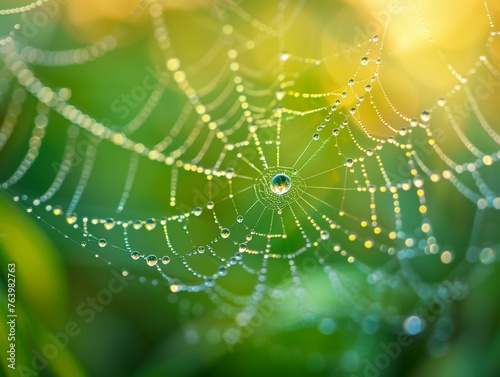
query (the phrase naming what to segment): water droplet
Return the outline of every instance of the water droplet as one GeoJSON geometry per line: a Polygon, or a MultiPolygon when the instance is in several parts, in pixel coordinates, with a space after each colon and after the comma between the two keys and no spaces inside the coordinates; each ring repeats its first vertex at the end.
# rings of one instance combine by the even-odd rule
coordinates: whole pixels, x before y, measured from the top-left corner
{"type": "Polygon", "coordinates": [[[351,158],[346,158],[345,161],[345,166],[348,167],[352,167],[354,163],[353,159],[351,158]]]}
{"type": "Polygon", "coordinates": [[[332,130],[332,134],[335,136],[338,136],[340,132],[340,129],[339,128],[335,128],[332,130]]]}
{"type": "Polygon", "coordinates": [[[449,251],[445,251],[441,254],[440,258],[442,263],[445,264],[450,264],[453,260],[453,254],[449,251]]]}
{"type": "Polygon", "coordinates": [[[214,207],[214,202],[212,201],[208,201],[206,207],[207,205],[207,209],[212,210],[214,207]]]}
{"type": "Polygon", "coordinates": [[[418,126],[419,123],[417,118],[411,118],[410,120],[410,124],[413,128],[414,127],[418,126]]]}
{"type": "Polygon", "coordinates": [[[288,52],[287,51],[283,51],[280,56],[280,60],[283,61],[283,62],[288,60],[290,56],[288,52]]]}
{"type": "Polygon", "coordinates": [[[200,254],[203,254],[205,252],[205,248],[204,246],[200,246],[197,248],[197,252],[200,254]]]}
{"type": "MultiPolygon", "coordinates": [[[[77,219],[77,217],[76,213],[71,213],[73,214],[69,214],[66,218],[66,222],[69,224],[73,224],[76,223],[77,219]]],[[[29,212],[31,212],[30,210],[29,212]]]]}
{"type": "Polygon", "coordinates": [[[132,259],[137,260],[140,258],[140,253],[137,251],[132,251],[131,254],[132,259]]]}
{"type": "Polygon", "coordinates": [[[399,131],[399,133],[401,136],[405,136],[406,135],[408,131],[406,127],[401,127],[399,131]]]}
{"type": "Polygon", "coordinates": [[[142,228],[142,221],[138,220],[136,220],[135,222],[134,220],[133,228],[136,230],[138,230],[142,228]]]}
{"type": "Polygon", "coordinates": [[[275,95],[277,100],[280,101],[285,97],[286,93],[282,88],[278,88],[277,90],[276,88],[275,95]]]}
{"type": "Polygon", "coordinates": [[[369,62],[369,58],[367,56],[363,56],[360,60],[360,62],[361,64],[366,66],[369,62]]]}
{"type": "Polygon", "coordinates": [[[237,222],[239,223],[243,222],[243,218],[244,219],[242,215],[238,215],[236,218],[237,222]]]}
{"type": "Polygon", "coordinates": [[[245,252],[247,249],[247,245],[246,243],[242,243],[240,244],[239,245],[239,252],[245,252]]]}
{"type": "Polygon", "coordinates": [[[255,133],[258,129],[257,125],[253,123],[250,123],[248,126],[249,132],[251,133],[255,133]]]}
{"type": "Polygon", "coordinates": [[[411,335],[415,335],[419,333],[423,330],[424,326],[424,321],[419,317],[414,315],[407,317],[403,324],[403,328],[407,334],[411,335]]]}
{"type": "Polygon", "coordinates": [[[227,228],[222,228],[220,232],[222,238],[228,238],[230,235],[230,230],[227,228]]]}
{"type": "Polygon", "coordinates": [[[439,98],[438,98],[437,102],[438,106],[443,107],[445,106],[446,102],[445,98],[441,97],[439,98]]]}
{"type": "Polygon", "coordinates": [[[284,174],[277,174],[271,179],[270,184],[271,191],[278,195],[282,195],[289,191],[292,185],[292,181],[291,181],[290,177],[284,174]]]}
{"type": "Polygon", "coordinates": [[[492,248],[488,247],[483,249],[482,249],[479,256],[481,263],[486,264],[490,264],[494,262],[496,258],[495,252],[492,248]]]}
{"type": "Polygon", "coordinates": [[[326,230],[321,230],[320,233],[320,237],[322,240],[326,240],[329,239],[330,235],[330,233],[326,230]]]}
{"type": "Polygon", "coordinates": [[[109,217],[104,220],[104,227],[106,230],[110,230],[114,227],[116,223],[114,219],[109,217]]]}
{"type": "Polygon", "coordinates": [[[379,40],[379,36],[378,35],[374,35],[372,38],[373,43],[374,42],[378,42],[379,40]]]}
{"type": "Polygon", "coordinates": [[[413,180],[413,182],[415,186],[415,187],[419,188],[423,187],[424,183],[424,180],[419,176],[415,176],[413,180]]]}
{"type": "Polygon", "coordinates": [[[150,254],[144,259],[146,259],[146,263],[150,266],[155,266],[157,264],[158,260],[158,259],[154,254],[150,254]]]}
{"type": "Polygon", "coordinates": [[[368,92],[370,92],[372,90],[372,86],[369,84],[368,83],[365,87],[365,91],[368,92]]]}
{"type": "Polygon", "coordinates": [[[195,207],[192,212],[195,216],[200,216],[202,213],[202,208],[200,207],[195,207]]]}
{"type": "Polygon", "coordinates": [[[431,114],[430,110],[423,110],[420,115],[421,120],[424,122],[428,122],[431,118],[431,114]]]}
{"type": "Polygon", "coordinates": [[[315,139],[316,141],[320,139],[320,135],[318,133],[315,133],[315,135],[314,133],[312,137],[314,141],[315,139]]]}
{"type": "Polygon", "coordinates": [[[176,293],[182,290],[183,288],[183,286],[179,284],[173,284],[170,286],[170,290],[172,293],[176,293]]]}
{"type": "Polygon", "coordinates": [[[61,206],[59,205],[58,205],[54,207],[53,211],[54,215],[59,216],[57,215],[61,215],[63,211],[61,206]]]}
{"type": "Polygon", "coordinates": [[[107,243],[106,239],[102,238],[100,240],[99,238],[98,244],[100,247],[104,247],[108,244],[107,243]]]}
{"type": "Polygon", "coordinates": [[[348,85],[350,86],[354,85],[355,81],[352,77],[351,79],[348,80],[348,85]]]}
{"type": "Polygon", "coordinates": [[[147,218],[144,225],[146,229],[150,231],[154,229],[156,226],[156,220],[153,218],[147,218]]]}
{"type": "Polygon", "coordinates": [[[366,148],[365,152],[367,156],[372,156],[373,154],[373,149],[371,148],[366,148]]]}
{"type": "Polygon", "coordinates": [[[234,176],[235,171],[234,170],[233,168],[228,168],[226,169],[226,173],[225,175],[227,179],[231,180],[234,176]]]}
{"type": "Polygon", "coordinates": [[[170,263],[170,257],[166,256],[163,256],[161,260],[164,265],[165,263],[165,265],[169,263],[170,263]]]}
{"type": "Polygon", "coordinates": [[[87,243],[86,241],[82,241],[81,244],[82,247],[86,247],[87,243]]]}
{"type": "Polygon", "coordinates": [[[227,270],[225,266],[219,266],[218,270],[219,270],[218,274],[221,276],[223,276],[227,275],[227,270]]]}

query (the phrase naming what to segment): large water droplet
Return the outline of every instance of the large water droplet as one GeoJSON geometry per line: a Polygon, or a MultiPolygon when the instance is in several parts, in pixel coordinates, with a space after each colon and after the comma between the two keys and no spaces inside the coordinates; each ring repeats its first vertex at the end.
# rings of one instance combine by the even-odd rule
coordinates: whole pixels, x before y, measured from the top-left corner
{"type": "Polygon", "coordinates": [[[430,110],[423,110],[420,115],[421,120],[424,122],[428,122],[431,118],[431,114],[430,110]]]}
{"type": "Polygon", "coordinates": [[[367,65],[369,62],[369,58],[367,56],[363,56],[360,61],[361,64],[363,65],[367,65]]]}
{"type": "Polygon", "coordinates": [[[346,158],[345,161],[345,166],[348,167],[352,167],[354,163],[353,159],[351,158],[346,158]]]}
{"type": "Polygon", "coordinates": [[[150,266],[155,266],[157,264],[158,260],[158,259],[155,255],[151,254],[144,259],[146,259],[146,263],[150,266]]]}
{"type": "Polygon", "coordinates": [[[102,238],[100,240],[99,238],[98,244],[100,247],[104,247],[108,244],[107,243],[106,239],[102,238]]]}
{"type": "Polygon", "coordinates": [[[109,217],[104,220],[104,227],[106,230],[110,230],[114,227],[116,223],[114,219],[109,217]]]}
{"type": "MultiPolygon", "coordinates": [[[[68,224],[72,224],[76,223],[77,219],[77,217],[76,213],[71,213],[73,214],[69,214],[66,218],[66,220],[68,224]]],[[[30,210],[29,212],[31,212],[30,210]]]]}
{"type": "Polygon", "coordinates": [[[228,238],[230,235],[230,230],[227,228],[222,228],[220,233],[222,238],[228,238]]]}
{"type": "Polygon", "coordinates": [[[292,185],[292,183],[291,178],[284,174],[277,174],[271,179],[270,183],[270,187],[273,192],[278,195],[282,195],[289,191],[292,185]]]}
{"type": "Polygon", "coordinates": [[[140,220],[136,220],[135,222],[134,220],[133,228],[136,230],[138,230],[142,228],[142,221],[140,220]]]}
{"type": "Polygon", "coordinates": [[[163,256],[161,260],[163,264],[167,264],[170,263],[170,257],[166,256],[163,256]]]}
{"type": "Polygon", "coordinates": [[[145,225],[144,225],[147,230],[153,230],[156,226],[156,220],[153,218],[149,218],[145,220],[145,225]]]}
{"type": "Polygon", "coordinates": [[[132,251],[131,254],[132,259],[137,260],[140,258],[140,253],[137,251],[132,251]]]}
{"type": "Polygon", "coordinates": [[[326,240],[329,239],[330,235],[328,231],[326,230],[321,230],[320,233],[320,237],[322,240],[326,240]]]}
{"type": "Polygon", "coordinates": [[[226,173],[225,175],[227,179],[231,180],[234,176],[235,170],[232,168],[228,168],[226,169],[226,173]]]}

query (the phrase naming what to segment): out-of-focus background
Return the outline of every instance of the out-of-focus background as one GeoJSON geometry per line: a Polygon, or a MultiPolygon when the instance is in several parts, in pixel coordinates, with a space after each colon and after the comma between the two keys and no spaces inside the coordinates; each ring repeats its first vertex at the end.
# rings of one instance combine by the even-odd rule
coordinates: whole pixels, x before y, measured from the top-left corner
{"type": "MultiPolygon", "coordinates": [[[[11,73],[17,69],[6,48],[14,39],[20,56],[35,77],[78,110],[115,131],[141,123],[131,138],[147,146],[160,142],[179,148],[197,126],[197,114],[185,115],[186,102],[201,115],[195,98],[205,98],[208,112],[221,118],[242,102],[232,71],[245,76],[243,92],[253,113],[262,115],[259,134],[269,155],[275,133],[266,139],[265,118],[277,120],[278,105],[301,112],[332,105],[338,97],[345,112],[357,106],[366,131],[380,139],[397,134],[401,127],[411,127],[400,114],[414,116],[426,123],[422,110],[432,108],[431,128],[416,127],[413,148],[440,177],[427,176],[425,186],[428,215],[441,248],[439,254],[416,258],[409,278],[401,252],[373,254],[366,242],[347,250],[370,269],[357,269],[338,253],[327,262],[345,279],[342,293],[333,292],[321,261],[308,266],[307,255],[297,258],[308,293],[309,314],[303,316],[301,295],[275,299],[279,310],[258,306],[259,317],[234,338],[235,319],[224,314],[224,302],[215,303],[203,292],[178,292],[154,269],[129,257],[121,230],[84,238],[81,228],[72,228],[67,216],[54,216],[56,203],[69,208],[77,186],[86,186],[76,211],[86,216],[129,220],[172,216],[207,204],[206,179],[180,170],[175,205],[171,205],[172,172],[149,157],[140,156],[124,214],[115,214],[130,168],[130,152],[117,146],[121,142],[71,127],[63,115],[51,112],[42,150],[27,175],[0,190],[0,251],[2,284],[1,373],[7,376],[127,376],[131,377],[253,375],[264,373],[279,376],[435,376],[492,377],[500,375],[500,351],[499,198],[482,205],[464,186],[493,198],[500,192],[498,161],[500,39],[495,33],[500,22],[500,3],[493,1],[367,1],[293,1],[173,0],[157,2],[49,0],[25,4],[11,0],[0,3],[0,28],[3,52],[0,68],[1,118],[0,182],[8,182],[39,141],[33,125],[40,125],[39,96],[17,90],[17,82],[31,86],[11,73]],[[7,345],[7,264],[16,263],[16,370],[9,369],[4,350],[7,345]],[[46,210],[29,202],[49,188],[60,168],[72,133],[77,142],[71,170],[46,210]],[[459,161],[483,160],[458,186],[444,180],[445,162],[430,146],[439,143],[444,155],[459,161]],[[457,294],[440,308],[418,296],[419,286],[436,284],[457,294]],[[389,290],[370,289],[376,267],[394,262],[389,290]],[[378,79],[361,106],[359,96],[340,94],[345,90],[364,88],[376,71],[378,79]],[[89,149],[97,153],[93,166],[87,166],[89,149]],[[82,184],[81,172],[92,168],[89,180],[82,184]],[[178,77],[177,58],[189,81],[178,77]],[[168,28],[168,37],[161,32],[159,17],[168,28]],[[442,97],[447,100],[446,111],[435,102],[442,97]],[[106,247],[98,246],[100,236],[106,237],[106,247]],[[369,50],[370,62],[361,60],[369,50]],[[9,131],[9,121],[18,125],[9,131]]],[[[289,125],[283,120],[282,158],[290,167],[299,152],[305,150],[324,114],[297,116],[290,112],[289,125]]],[[[313,163],[322,170],[344,164],[344,155],[357,152],[355,140],[368,145],[359,122],[348,135],[344,128],[337,142],[343,157],[329,143],[313,163]]],[[[401,185],[410,175],[404,150],[384,148],[380,155],[393,182],[401,185]]],[[[201,218],[188,237],[179,224],[172,236],[179,248],[190,248],[193,240],[208,240],[217,228],[212,217],[201,218]]],[[[360,238],[369,234],[357,217],[370,216],[370,199],[347,193],[345,206],[348,219],[360,238]]],[[[401,194],[401,219],[415,229],[420,227],[422,202],[401,194]]],[[[230,272],[221,286],[242,295],[251,294],[256,284],[242,271],[230,272]]],[[[163,234],[151,240],[143,229],[127,238],[134,246],[162,256],[163,234]]],[[[376,195],[381,227],[391,228],[394,216],[393,199],[376,195]]],[[[329,203],[340,204],[341,196],[318,194],[317,214],[330,213],[329,203]]],[[[229,145],[233,135],[227,132],[228,142],[217,136],[202,158],[214,165],[218,157],[217,142],[229,145]]],[[[333,171],[318,185],[349,186],[343,172],[333,171]]],[[[196,159],[203,149],[204,139],[189,144],[186,159],[196,159]]],[[[289,244],[303,241],[301,232],[288,218],[289,244]]],[[[168,266],[182,278],[192,278],[174,257],[168,266]]],[[[235,206],[245,210],[257,202],[252,195],[236,200],[235,206]]],[[[226,180],[216,178],[212,190],[228,191],[226,180]]],[[[398,244],[390,236],[383,242],[406,251],[412,244],[398,244]]],[[[217,126],[226,131],[239,121],[230,117],[217,126]]],[[[213,252],[224,254],[224,240],[220,240],[213,252]]],[[[354,172],[361,183],[367,177],[361,169],[354,172]]],[[[308,251],[319,259],[321,245],[308,251]]],[[[309,222],[309,206],[299,221],[309,222]]],[[[222,222],[230,210],[218,212],[222,222]]],[[[224,159],[220,169],[233,166],[224,159]]],[[[252,177],[251,168],[238,166],[252,177]]],[[[279,269],[271,280],[285,275],[279,269]]],[[[284,248],[278,239],[273,248],[284,248]]],[[[251,163],[260,162],[256,152],[251,163]]]]}

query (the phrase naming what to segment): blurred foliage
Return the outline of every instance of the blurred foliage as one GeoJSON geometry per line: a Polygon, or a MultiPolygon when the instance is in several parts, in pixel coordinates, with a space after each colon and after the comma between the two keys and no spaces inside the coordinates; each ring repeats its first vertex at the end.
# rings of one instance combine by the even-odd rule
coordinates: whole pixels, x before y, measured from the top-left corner
{"type": "MultiPolygon", "coordinates": [[[[287,303],[290,309],[280,317],[272,312],[267,319],[272,326],[256,326],[241,344],[227,345],[221,337],[220,319],[203,311],[212,304],[201,294],[181,294],[174,299],[164,284],[153,283],[158,276],[145,267],[135,267],[131,277],[121,277],[122,270],[132,269],[132,261],[120,257],[117,250],[107,248],[98,259],[80,247],[80,237],[76,231],[66,230],[63,218],[49,223],[36,220],[2,193],[0,197],[0,251],[2,292],[6,285],[5,266],[13,260],[17,266],[17,364],[33,368],[34,351],[55,345],[57,355],[38,373],[7,370],[5,356],[1,362],[3,374],[11,376],[85,376],[172,377],[236,375],[243,377],[265,373],[277,376],[367,376],[494,377],[499,375],[500,329],[499,264],[472,266],[466,275],[470,290],[466,298],[453,306],[453,338],[430,356],[428,346],[430,331],[415,336],[410,346],[401,348],[401,354],[391,359],[387,369],[374,372],[369,366],[381,353],[381,346],[397,342],[399,329],[386,325],[376,331],[363,331],[346,318],[333,323],[298,316],[300,303],[287,303]],[[92,309],[89,303],[110,286],[124,288],[112,296],[109,303],[99,309],[92,309]],[[58,348],[52,335],[66,333],[68,345],[58,348]]],[[[129,28],[118,49],[95,62],[65,67],[37,67],[33,69],[49,87],[71,89],[73,102],[85,111],[112,124],[123,124],[133,118],[134,112],[115,112],[109,105],[141,83],[145,76],[158,71],[156,63],[161,61],[152,45],[150,19],[145,16],[131,22],[129,15],[136,1],[80,1],[68,2],[54,18],[37,33],[31,44],[57,50],[93,43],[123,21],[129,28]]],[[[430,53],[425,33],[419,33],[419,17],[398,17],[388,28],[384,41],[390,53],[381,72],[387,95],[396,99],[395,107],[403,113],[418,113],[430,97],[437,98],[453,79],[434,69],[436,57],[430,53]]],[[[330,49],[342,50],[345,45],[354,46],[367,22],[386,8],[383,1],[309,1],[286,39],[288,46],[308,56],[325,56],[330,49]]],[[[489,29],[481,1],[418,1],[421,15],[451,62],[460,71],[482,52],[489,29]]],[[[490,211],[481,219],[476,218],[476,206],[462,200],[460,194],[440,182],[429,196],[432,219],[439,225],[436,232],[451,244],[460,245],[463,254],[472,236],[498,242],[499,216],[490,211]]],[[[205,13],[216,1],[166,1],[167,17],[179,56],[194,64],[205,47],[217,41],[220,25],[205,13]]],[[[127,153],[102,142],[93,179],[111,184],[89,185],[80,205],[99,216],[106,216],[118,200],[116,182],[124,181],[126,173],[115,168],[128,158],[127,153]]],[[[37,192],[50,183],[54,160],[58,161],[66,136],[66,121],[53,114],[43,153],[28,178],[21,182],[19,192],[37,192]]],[[[160,170],[145,164],[141,169],[151,180],[135,186],[128,213],[131,218],[145,213],[159,217],[170,211],[160,170]]],[[[315,86],[311,82],[322,82],[321,91],[345,85],[352,72],[355,54],[308,75],[299,84],[304,92],[315,86]]],[[[24,143],[29,134],[35,101],[28,97],[27,111],[20,116],[27,129],[13,135],[12,141],[1,153],[0,178],[5,179],[26,153],[24,143]]],[[[140,131],[137,136],[146,144],[162,137],[164,124],[172,124],[181,112],[176,91],[168,89],[161,100],[173,106],[155,109],[146,131],[140,131]]],[[[312,299],[320,317],[344,299],[322,289],[322,271],[317,270],[307,282],[318,295],[312,299]]],[[[264,68],[279,49],[270,42],[260,53],[247,58],[250,65],[262,68],[261,82],[274,82],[274,72],[266,73],[264,68]]],[[[415,266],[424,279],[441,281],[451,272],[435,258],[415,266]]],[[[262,3],[246,1],[249,11],[263,19],[271,19],[279,2],[262,3]]],[[[302,147],[304,128],[287,139],[289,145],[302,147]]],[[[338,267],[355,285],[363,279],[347,267],[338,267]]],[[[496,63],[500,62],[498,37],[488,51],[496,63]]],[[[415,298],[401,295],[397,304],[411,308],[415,298]]],[[[60,198],[62,202],[70,202],[72,185],[68,184],[60,198]]],[[[0,327],[0,343],[4,344],[8,329],[3,318],[0,327]]],[[[497,114],[496,96],[486,107],[486,113],[497,114]]],[[[500,11],[499,2],[489,1],[491,12],[497,17],[500,11]]],[[[374,123],[372,132],[383,135],[386,131],[374,123]]],[[[121,244],[121,238],[110,236],[109,244],[121,244]]],[[[2,317],[6,315],[6,300],[2,293],[2,317]]],[[[0,8],[17,6],[15,1],[7,1],[0,8]]],[[[199,182],[194,179],[184,184],[198,188],[199,182]]],[[[374,99],[380,99],[386,94],[377,92],[374,99]]],[[[190,191],[181,194],[192,200],[190,191]]]]}

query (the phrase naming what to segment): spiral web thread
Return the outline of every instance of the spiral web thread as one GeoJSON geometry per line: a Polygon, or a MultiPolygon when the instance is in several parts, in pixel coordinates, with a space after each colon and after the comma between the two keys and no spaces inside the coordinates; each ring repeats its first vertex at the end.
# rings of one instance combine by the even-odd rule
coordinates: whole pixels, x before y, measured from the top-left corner
{"type": "MultiPolygon", "coordinates": [[[[201,10],[217,29],[214,40],[194,62],[175,53],[183,44],[172,37],[163,3],[155,1],[140,1],[128,21],[147,17],[152,28],[149,38],[161,67],[155,83],[128,122],[109,121],[105,116],[88,113],[72,97],[71,90],[46,84],[39,68],[56,69],[68,66],[96,64],[119,50],[128,30],[126,22],[90,46],[58,51],[32,46],[16,36],[28,14],[46,6],[41,2],[0,12],[12,29],[1,41],[0,93],[4,111],[0,132],[0,148],[5,148],[18,129],[31,127],[27,151],[0,187],[45,222],[54,224],[57,215],[80,234],[72,237],[86,249],[102,257],[111,244],[129,259],[155,269],[170,292],[204,292],[219,313],[234,319],[239,328],[248,326],[260,306],[269,301],[282,303],[281,311],[286,313],[291,301],[299,302],[300,313],[317,313],[319,319],[347,316],[360,323],[373,313],[390,322],[395,309],[372,305],[389,292],[411,292],[421,303],[448,292],[457,283],[427,282],[413,268],[412,262],[425,257],[433,264],[488,264],[495,260],[496,249],[471,237],[470,245],[443,245],[435,232],[434,209],[428,205],[428,193],[439,187],[459,194],[465,206],[475,206],[477,213],[500,210],[498,175],[499,146],[498,119],[484,112],[477,94],[484,75],[500,81],[500,72],[487,53],[498,36],[487,2],[481,9],[489,26],[482,52],[468,70],[458,72],[435,42],[416,1],[401,2],[401,13],[388,17],[379,34],[350,47],[350,78],[337,87],[324,70],[346,59],[344,50],[320,57],[287,52],[287,36],[307,1],[280,1],[273,16],[264,22],[254,16],[244,2],[216,1],[217,11],[201,10]],[[428,105],[415,115],[399,111],[383,80],[386,35],[394,19],[409,15],[420,20],[421,32],[428,34],[431,52],[454,82],[439,98],[424,100],[428,105]],[[44,154],[44,138],[50,131],[53,117],[62,119],[68,133],[54,170],[46,168],[52,183],[35,193],[21,184],[37,166],[37,159],[44,154]],[[129,204],[138,187],[152,181],[141,168],[152,165],[162,184],[162,202],[150,215],[129,204]],[[114,207],[95,210],[81,203],[87,189],[111,184],[115,193],[114,207]],[[92,179],[95,167],[107,163],[100,149],[125,156],[111,167],[123,173],[119,182],[92,179]],[[320,268],[321,290],[328,289],[326,302],[319,304],[309,297],[317,287],[304,276],[311,261],[320,268]],[[285,193],[276,193],[270,181],[282,173],[290,186],[285,193]],[[28,106],[37,109],[28,125],[19,121],[28,106]],[[263,65],[255,64],[255,56],[272,51],[263,65]],[[91,140],[82,157],[77,154],[80,141],[91,140]],[[150,130],[162,135],[154,140],[143,136],[150,130]],[[364,283],[355,283],[349,271],[362,276],[364,283]],[[459,113],[457,103],[467,103],[466,114],[459,113]],[[160,118],[159,109],[175,115],[160,118]]],[[[67,235],[62,223],[52,226],[67,235]]]]}

